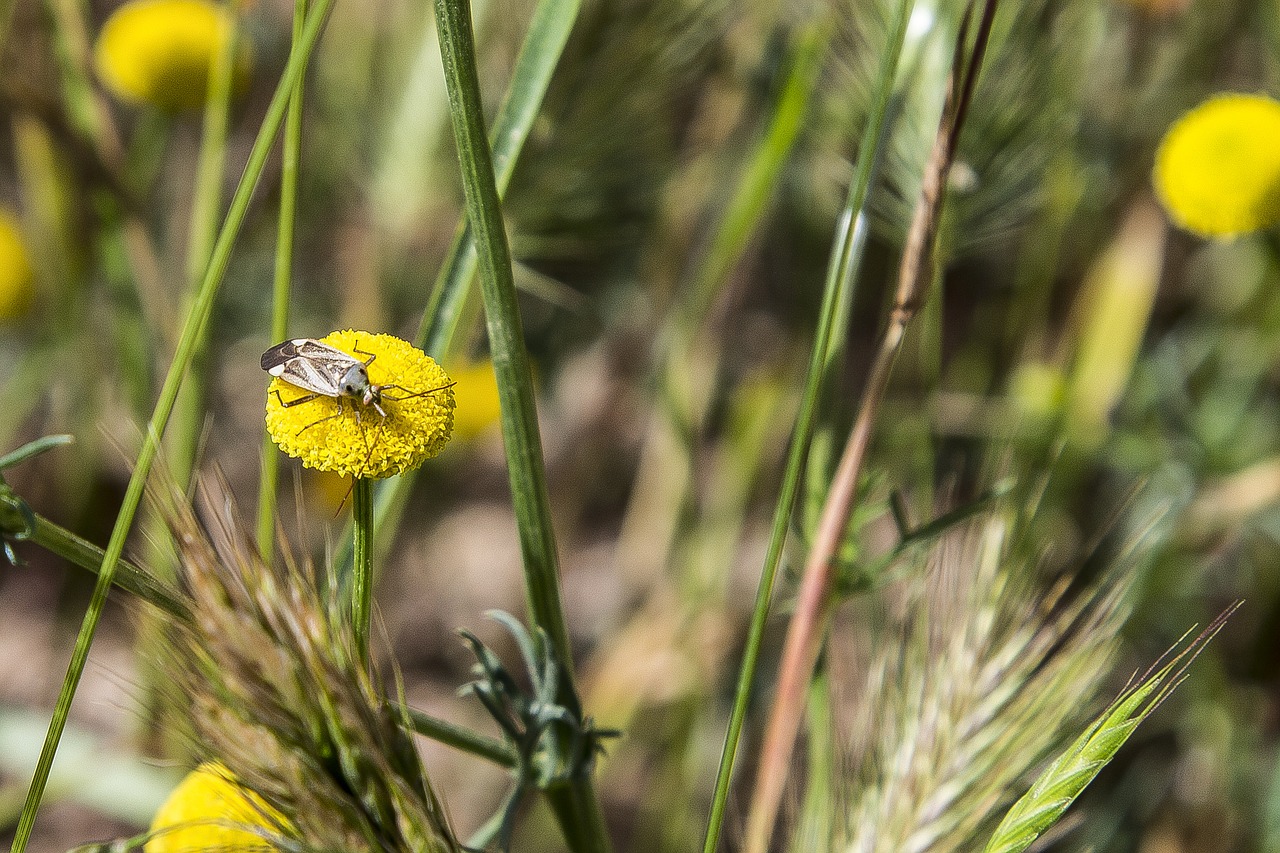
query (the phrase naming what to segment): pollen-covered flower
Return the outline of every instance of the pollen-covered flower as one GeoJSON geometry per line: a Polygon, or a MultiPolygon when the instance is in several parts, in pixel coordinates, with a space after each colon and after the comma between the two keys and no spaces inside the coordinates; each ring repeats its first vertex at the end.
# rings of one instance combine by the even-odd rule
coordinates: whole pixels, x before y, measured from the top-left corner
{"type": "MultiPolygon", "coordinates": [[[[266,422],[268,433],[280,449],[310,468],[366,478],[383,478],[415,468],[441,450],[452,434],[455,403],[451,381],[439,365],[419,349],[394,336],[344,330],[318,340],[351,356],[345,367],[367,363],[367,392],[353,394],[335,379],[329,387],[303,387],[288,380],[292,370],[286,368],[272,382],[267,393],[266,422]]],[[[314,366],[334,376],[333,366],[323,367],[318,361],[314,366]]]]}
{"type": "Polygon", "coordinates": [[[21,235],[18,221],[8,212],[0,209],[0,321],[12,320],[22,316],[30,307],[34,298],[34,274],[27,249],[21,235]]]}
{"type": "Polygon", "coordinates": [[[1272,226],[1280,221],[1280,102],[1261,95],[1227,94],[1214,97],[1189,112],[1169,129],[1157,153],[1153,178],[1158,195],[1171,218],[1183,228],[1207,236],[1226,238],[1272,226]]]}
{"type": "Polygon", "coordinates": [[[144,853],[196,853],[200,851],[221,851],[225,853],[267,853],[276,849],[268,839],[279,835],[287,824],[283,816],[260,798],[238,785],[224,765],[212,762],[200,765],[182,780],[155,814],[144,853]]]}
{"type": "MultiPolygon", "coordinates": [[[[107,88],[122,99],[174,111],[198,108],[205,102],[211,65],[230,36],[232,28],[231,14],[225,7],[206,0],[130,0],[115,11],[105,22],[95,47],[95,65],[107,88]]],[[[242,73],[247,69],[247,52],[242,51],[237,60],[237,72],[242,73]]]]}

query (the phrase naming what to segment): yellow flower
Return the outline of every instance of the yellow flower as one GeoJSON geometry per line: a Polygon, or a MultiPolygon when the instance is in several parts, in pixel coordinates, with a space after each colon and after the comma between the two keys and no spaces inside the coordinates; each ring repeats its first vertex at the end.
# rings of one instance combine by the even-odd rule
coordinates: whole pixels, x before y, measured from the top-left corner
{"type": "Polygon", "coordinates": [[[394,336],[348,330],[335,332],[318,340],[366,363],[371,390],[377,395],[369,405],[354,397],[316,395],[277,376],[272,382],[267,393],[266,423],[269,434],[282,451],[301,460],[306,467],[366,478],[383,478],[415,468],[438,453],[451,437],[455,404],[451,380],[434,360],[412,345],[394,336]],[[310,397],[315,398],[290,406],[290,402],[310,397]],[[377,403],[387,415],[384,419],[375,407],[377,403]]]}
{"type": "Polygon", "coordinates": [[[1172,219],[1183,228],[1202,235],[1225,238],[1269,227],[1280,221],[1280,102],[1261,95],[1227,94],[1214,97],[1189,112],[1169,129],[1157,153],[1153,177],[1158,196],[1172,219]]]}
{"type": "Polygon", "coordinates": [[[280,834],[287,824],[283,816],[260,798],[237,785],[226,767],[216,762],[203,764],[187,775],[172,792],[154,816],[150,836],[144,847],[144,853],[195,853],[199,851],[217,851],[221,853],[267,853],[276,849],[267,839],[280,834]]]}
{"type": "MultiPolygon", "coordinates": [[[[205,102],[211,65],[229,37],[232,21],[227,9],[208,0],[130,0],[116,10],[105,22],[95,47],[95,61],[98,72],[107,87],[121,99],[173,111],[198,108],[205,102]]],[[[243,50],[237,60],[237,73],[245,72],[247,65],[247,52],[243,50]]]]}
{"type": "Polygon", "coordinates": [[[451,369],[451,375],[456,382],[454,391],[458,405],[454,422],[454,435],[462,440],[471,440],[499,421],[500,408],[497,382],[492,362],[486,359],[475,363],[451,369]]]}
{"type": "Polygon", "coordinates": [[[17,220],[11,213],[0,209],[0,321],[17,319],[27,312],[34,300],[34,274],[27,249],[22,238],[17,220]]]}

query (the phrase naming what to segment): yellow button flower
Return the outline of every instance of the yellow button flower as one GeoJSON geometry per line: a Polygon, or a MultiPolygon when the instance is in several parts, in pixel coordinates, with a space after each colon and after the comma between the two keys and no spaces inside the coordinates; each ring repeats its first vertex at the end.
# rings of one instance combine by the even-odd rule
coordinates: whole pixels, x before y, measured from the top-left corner
{"type": "Polygon", "coordinates": [[[454,391],[458,404],[454,422],[454,433],[460,440],[469,440],[479,435],[498,422],[500,417],[500,406],[497,382],[492,361],[487,359],[467,365],[449,368],[456,383],[454,391]]]}
{"type": "Polygon", "coordinates": [[[27,249],[21,235],[18,221],[11,213],[0,209],[0,321],[13,320],[23,316],[34,301],[34,274],[27,249]]]}
{"type": "Polygon", "coordinates": [[[202,764],[186,776],[173,791],[154,816],[149,838],[144,847],[144,853],[195,853],[199,851],[218,851],[222,853],[267,853],[276,849],[267,839],[279,835],[287,824],[282,815],[255,795],[236,784],[226,767],[216,762],[202,764]]]}
{"type": "Polygon", "coordinates": [[[1184,229],[1206,236],[1227,238],[1269,227],[1280,221],[1280,102],[1261,95],[1227,94],[1214,97],[1189,112],[1169,129],[1157,153],[1153,177],[1158,196],[1172,219],[1184,229]]]}
{"type": "Polygon", "coordinates": [[[352,363],[367,362],[370,403],[362,396],[341,392],[335,380],[331,389],[318,393],[288,381],[288,370],[273,379],[267,393],[266,422],[268,433],[281,450],[313,469],[366,478],[385,478],[417,467],[442,449],[452,434],[455,403],[452,382],[439,365],[419,349],[394,336],[347,330],[332,333],[318,341],[350,355],[352,363]]]}
{"type": "MultiPolygon", "coordinates": [[[[106,20],[95,47],[95,61],[98,72],[106,86],[123,100],[174,111],[198,108],[205,102],[211,65],[231,32],[231,18],[227,9],[208,0],[129,0],[106,20]]],[[[247,61],[247,52],[238,58],[238,71],[243,71],[247,61]]]]}

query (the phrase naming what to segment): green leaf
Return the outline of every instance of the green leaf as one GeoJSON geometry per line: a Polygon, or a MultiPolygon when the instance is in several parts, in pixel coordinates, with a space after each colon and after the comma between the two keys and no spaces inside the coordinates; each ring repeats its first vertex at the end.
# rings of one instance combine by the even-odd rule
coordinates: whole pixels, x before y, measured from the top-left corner
{"type": "Polygon", "coordinates": [[[74,438],[70,435],[60,434],[41,437],[25,444],[0,458],[0,473],[6,469],[57,447],[74,443],[74,438]]]}

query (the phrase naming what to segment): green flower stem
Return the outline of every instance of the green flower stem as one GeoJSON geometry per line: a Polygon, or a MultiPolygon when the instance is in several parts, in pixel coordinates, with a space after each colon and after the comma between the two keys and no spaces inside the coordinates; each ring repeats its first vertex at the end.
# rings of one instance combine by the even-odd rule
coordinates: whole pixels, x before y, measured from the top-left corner
{"type": "MultiPolygon", "coordinates": [[[[291,93],[285,122],[282,150],[281,193],[274,272],[272,320],[270,342],[274,344],[284,340],[287,334],[291,292],[301,141],[304,80],[300,77],[296,82],[291,93]]],[[[264,435],[259,490],[257,536],[260,552],[270,556],[275,531],[276,509],[280,456],[269,436],[264,435]]],[[[294,45],[299,44],[306,15],[307,0],[295,0],[292,39],[294,45]]]]}
{"type": "Polygon", "coordinates": [[[353,552],[354,568],[351,587],[353,627],[357,651],[367,665],[369,659],[369,639],[372,603],[373,571],[372,548],[373,530],[372,507],[372,481],[362,477],[355,477],[352,488],[353,539],[353,552]]]}
{"type": "Polygon", "coordinates": [[[299,47],[290,57],[265,116],[211,255],[209,266],[183,327],[173,360],[163,384],[101,564],[99,576],[85,616],[72,655],[11,848],[11,853],[25,852],[61,735],[111,586],[158,447],[159,436],[169,420],[184,375],[191,362],[200,333],[209,316],[254,189],[284,117],[290,93],[304,71],[334,0],[319,0],[308,19],[299,47]]]}
{"type": "Polygon", "coordinates": [[[415,709],[408,709],[409,720],[415,731],[453,748],[476,755],[504,767],[515,768],[519,762],[516,753],[506,742],[477,733],[468,728],[433,717],[415,709]]]}
{"type": "Polygon", "coordinates": [[[865,232],[863,211],[884,138],[884,129],[912,0],[900,0],[888,46],[882,60],[873,103],[861,140],[856,172],[850,186],[829,263],[814,343],[806,376],[805,387],[772,524],[771,533],[739,673],[739,677],[717,777],[703,850],[712,853],[717,849],[725,815],[735,760],[758,664],[776,573],[795,503],[806,456],[813,433],[823,384],[831,369],[831,352],[844,338],[865,232]]]}
{"type": "MultiPolygon", "coordinates": [[[[552,524],[528,358],[524,345],[506,234],[482,112],[469,5],[465,0],[435,0],[435,10],[468,216],[475,235],[489,342],[499,388],[503,436],[526,577],[526,593],[531,622],[546,632],[564,669],[558,699],[566,708],[579,709],[566,620],[560,600],[557,551],[552,524]]],[[[577,853],[610,849],[590,773],[575,774],[568,783],[546,791],[570,848],[577,853]]]]}
{"type": "MultiPolygon", "coordinates": [[[[508,186],[520,152],[531,131],[554,71],[579,13],[581,0],[539,0],[512,72],[512,78],[490,134],[496,186],[501,199],[508,186]]],[[[465,216],[456,230],[454,241],[438,276],[414,344],[442,363],[451,349],[478,264],[474,236],[465,216]]],[[[375,559],[389,547],[418,472],[412,471],[380,483],[374,491],[375,559]]],[[[350,554],[340,552],[337,565],[349,566],[350,554]]]]}
{"type": "MultiPolygon", "coordinates": [[[[25,518],[18,504],[22,499],[0,486],[0,535],[33,543],[91,572],[99,573],[104,553],[102,549],[38,514],[25,518]]],[[[113,581],[114,585],[154,605],[174,617],[185,620],[191,615],[170,587],[127,561],[121,560],[113,581]]]]}

